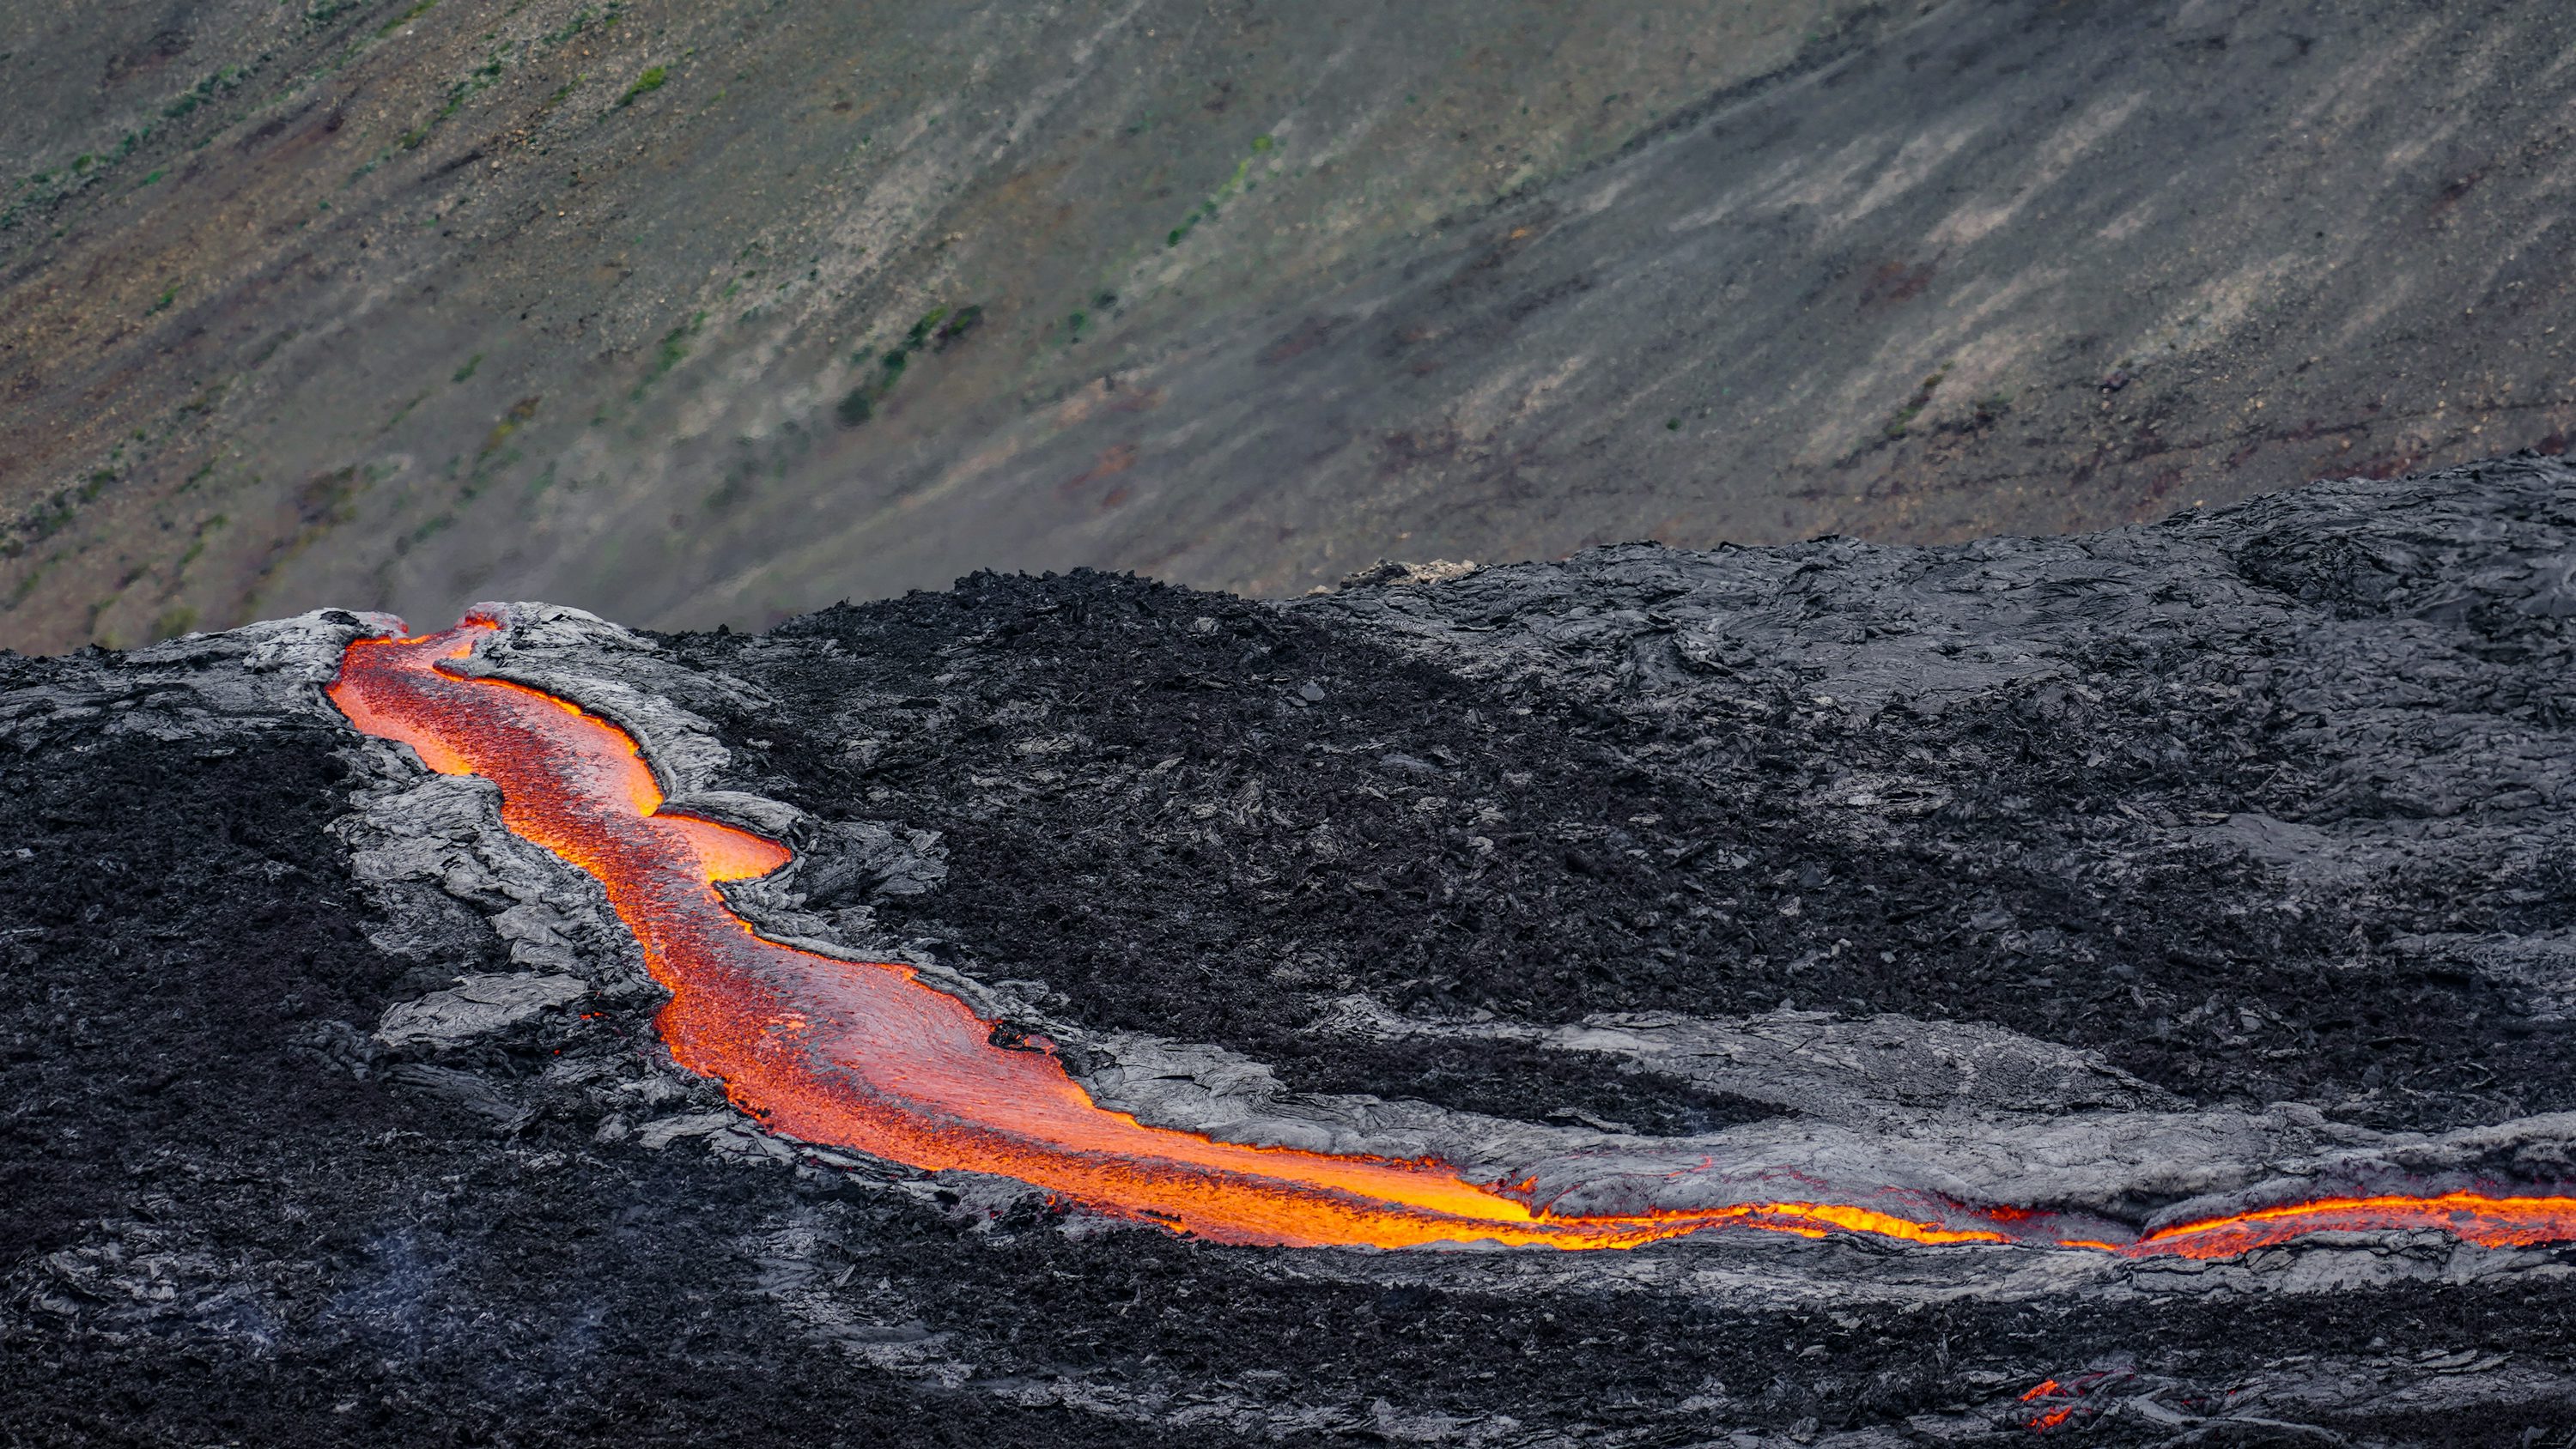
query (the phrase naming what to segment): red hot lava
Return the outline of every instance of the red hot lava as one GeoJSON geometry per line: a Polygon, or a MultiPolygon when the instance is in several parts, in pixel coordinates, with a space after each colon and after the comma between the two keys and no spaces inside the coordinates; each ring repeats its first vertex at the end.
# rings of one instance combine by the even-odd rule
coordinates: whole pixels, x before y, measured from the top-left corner
{"type": "Polygon", "coordinates": [[[671,999],[656,1024],[678,1063],[723,1082],[732,1101],[780,1132],[931,1170],[963,1169],[1014,1177],[1107,1211],[1236,1244],[1397,1246],[1476,1241],[1572,1248],[1631,1247],[1724,1224],[1815,1237],[1842,1230],[1926,1243],[2051,1243],[2116,1252],[2222,1256],[2320,1229],[2438,1227],[2470,1242],[2501,1245],[2576,1239],[2576,1199],[2492,1197],[2466,1193],[2329,1200],[2168,1227],[2131,1242],[2055,1239],[2030,1233],[2027,1214],[1957,1208],[1934,1222],[1849,1204],[1785,1201],[1614,1217],[1554,1216],[1496,1186],[1465,1181],[1448,1164],[1229,1144],[1097,1107],[1051,1053],[1004,1049],[960,1000],[921,984],[907,965],[843,961],[765,941],[727,907],[714,885],[772,872],[791,858],[784,846],[730,826],[664,811],[661,787],[628,734],[573,704],[525,686],[457,674],[446,666],[499,626],[472,615],[455,629],[426,637],[360,639],[349,645],[329,696],[360,731],[410,744],[434,771],[484,776],[500,788],[504,823],[595,876],[671,999]]]}

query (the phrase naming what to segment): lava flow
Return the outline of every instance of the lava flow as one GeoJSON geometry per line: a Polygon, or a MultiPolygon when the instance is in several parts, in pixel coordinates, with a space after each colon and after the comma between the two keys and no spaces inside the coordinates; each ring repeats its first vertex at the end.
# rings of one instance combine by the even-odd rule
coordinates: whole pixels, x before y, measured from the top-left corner
{"type": "Polygon", "coordinates": [[[1397,1246],[1476,1241],[1583,1248],[1636,1246],[1724,1224],[1816,1237],[1844,1230],[1925,1243],[2030,1243],[2137,1253],[2221,1256],[2323,1229],[2437,1227],[2470,1242],[2503,1246],[2576,1239],[2576,1199],[2491,1197],[2468,1193],[2327,1200],[2172,1226],[2127,1242],[2033,1235],[2021,1214],[1952,1209],[1935,1222],[1834,1202],[1771,1202],[1607,1218],[1551,1215],[1494,1187],[1467,1182],[1445,1164],[1223,1143],[1097,1107],[1050,1052],[1004,1048],[960,1000],[919,983],[907,965],[843,961],[762,940],[714,888],[780,868],[791,852],[748,831],[663,810],[663,791],[629,735],[608,722],[536,689],[448,669],[498,624],[473,616],[451,631],[414,638],[362,638],[349,644],[329,696],[360,731],[409,744],[434,771],[484,776],[500,788],[504,824],[597,877],[670,999],[656,1024],[678,1063],[723,1082],[732,1101],[781,1133],[930,1170],[963,1169],[1017,1178],[1102,1210],[1236,1244],[1397,1246]]]}

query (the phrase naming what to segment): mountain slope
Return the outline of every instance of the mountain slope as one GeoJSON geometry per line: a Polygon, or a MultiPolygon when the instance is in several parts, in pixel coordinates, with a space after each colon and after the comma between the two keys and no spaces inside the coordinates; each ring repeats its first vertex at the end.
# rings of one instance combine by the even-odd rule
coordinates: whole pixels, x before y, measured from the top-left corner
{"type": "Polygon", "coordinates": [[[2574,21],[2537,2],[2354,13],[2295,0],[1873,6],[1817,0],[1631,6],[1070,4],[1053,9],[473,0],[275,7],[166,3],[36,15],[5,61],[0,143],[22,173],[1,225],[0,634],[24,648],[140,639],[336,599],[439,615],[486,593],[560,597],[646,623],[756,623],[841,598],[937,584],[972,566],[1133,568],[1196,584],[1293,593],[1380,555],[1527,558],[1620,538],[1782,540],[1831,531],[1913,540],[2100,526],[2329,474],[2380,473],[2563,440],[2576,415],[2562,341],[2574,21]]]}

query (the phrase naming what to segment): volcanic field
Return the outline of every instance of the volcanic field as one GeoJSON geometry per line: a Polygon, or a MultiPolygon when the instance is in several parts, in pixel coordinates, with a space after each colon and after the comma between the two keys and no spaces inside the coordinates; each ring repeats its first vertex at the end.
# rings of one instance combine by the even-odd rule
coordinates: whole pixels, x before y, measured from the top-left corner
{"type": "Polygon", "coordinates": [[[452,626],[332,610],[131,651],[0,659],[0,1441],[33,1443],[1446,1444],[2576,1444],[2576,824],[2576,467],[2528,455],[2409,480],[2335,482],[2105,535],[1932,548],[1600,549],[1548,566],[1390,565],[1286,606],[1101,575],[1002,577],[794,619],[765,634],[650,635],[540,603],[487,604],[452,626]]]}

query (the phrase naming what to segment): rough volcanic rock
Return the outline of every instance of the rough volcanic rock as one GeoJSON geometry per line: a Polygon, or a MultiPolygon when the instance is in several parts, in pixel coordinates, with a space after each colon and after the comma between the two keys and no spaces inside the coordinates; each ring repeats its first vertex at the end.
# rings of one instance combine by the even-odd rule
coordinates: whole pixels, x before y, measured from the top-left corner
{"type": "MultiPolygon", "coordinates": [[[[1563,1206],[1663,1203],[1806,1175],[1817,1191],[1901,1189],[2149,1225],[2202,1210],[2395,1181],[2564,1190],[2571,1173],[2569,700],[2576,467],[2529,456],[2399,482],[2340,482],[2103,536],[1899,550],[1840,541],[1701,554],[1638,546],[1449,578],[1402,572],[1286,607],[1097,574],[1002,578],[804,617],[763,635],[640,636],[575,611],[518,605],[474,664],[617,717],[690,808],[779,834],[800,859],[730,897],[772,934],[910,962],[1007,1028],[1047,1032],[1103,1103],[1211,1133],[1525,1169],[1563,1206]]],[[[1716,1232],[1629,1253],[1226,1249],[1103,1220],[998,1179],[927,1174],[768,1134],[660,1051],[631,944],[586,876],[501,829],[492,792],[348,730],[318,693],[341,644],[376,621],[329,613],[122,654],[0,660],[0,1078],[6,1078],[0,1404],[17,1441],[873,1442],[1651,1444],[2127,1443],[2562,1444],[2576,1428],[2576,1301],[2569,1249],[2469,1250],[2433,1232],[2335,1233],[2213,1261],[1716,1232]]]]}

